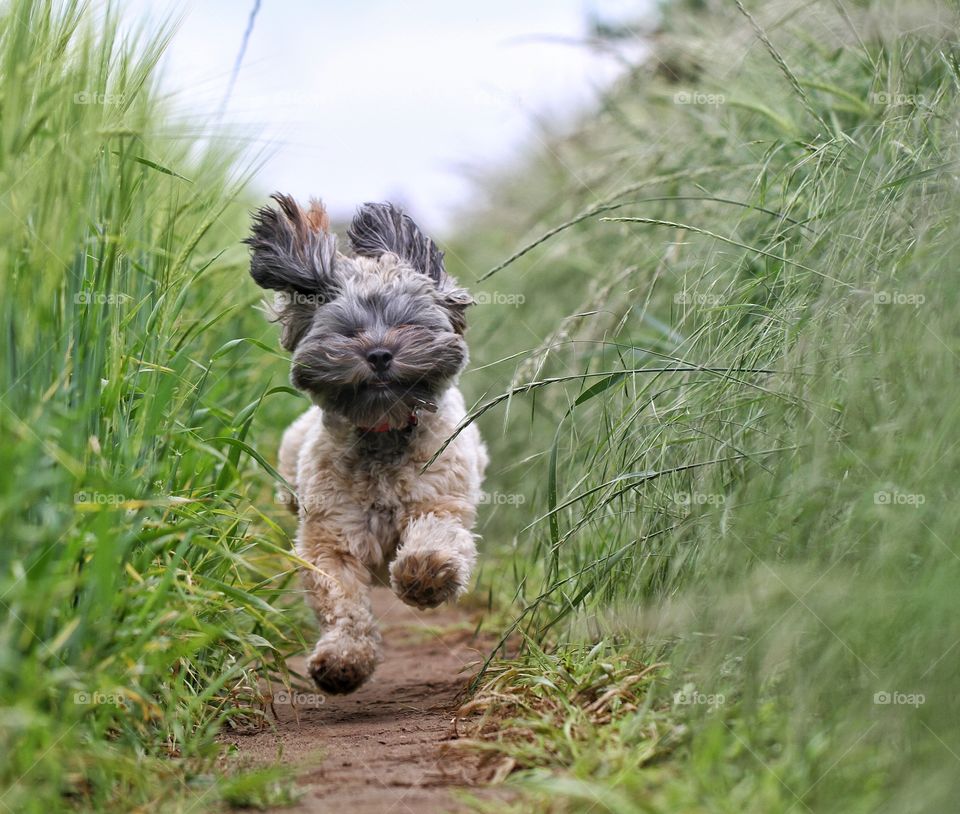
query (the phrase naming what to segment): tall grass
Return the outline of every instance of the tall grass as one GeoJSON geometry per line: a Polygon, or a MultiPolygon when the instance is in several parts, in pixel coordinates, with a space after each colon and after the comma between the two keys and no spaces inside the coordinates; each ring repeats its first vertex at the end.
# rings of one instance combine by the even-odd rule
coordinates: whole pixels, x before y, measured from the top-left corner
{"type": "MultiPolygon", "coordinates": [[[[952,491],[958,468],[957,135],[960,52],[955,5],[940,2],[690,2],[665,4],[652,60],[630,73],[571,137],[555,138],[489,187],[490,206],[449,247],[450,268],[481,295],[471,335],[476,368],[464,379],[493,450],[481,585],[523,651],[517,661],[491,665],[474,706],[501,717],[477,736],[525,772],[521,808],[629,811],[948,811],[957,796],[958,708],[953,686],[959,662],[957,514],[952,491]]],[[[239,793],[208,778],[217,728],[253,721],[254,680],[301,643],[286,601],[293,567],[270,508],[268,448],[293,407],[271,329],[256,313],[239,242],[247,226],[238,154],[220,142],[203,151],[168,120],[154,77],[167,34],[121,35],[115,11],[47,0],[7,3],[0,13],[0,305],[4,338],[0,385],[0,528],[0,810],[121,809],[189,800],[199,809],[239,793]]]]}
{"type": "Polygon", "coordinates": [[[0,382],[0,524],[6,537],[0,555],[0,811],[48,811],[70,806],[106,811],[175,800],[185,793],[218,797],[211,784],[184,785],[207,766],[216,729],[237,714],[248,716],[256,666],[278,664],[296,636],[289,614],[278,609],[292,569],[280,556],[287,540],[269,517],[268,480],[247,440],[252,426],[270,417],[284,378],[283,365],[262,341],[271,331],[251,307],[259,297],[247,282],[241,245],[247,209],[236,200],[244,180],[236,150],[216,142],[199,154],[181,128],[170,123],[156,84],[156,64],[171,31],[121,33],[116,7],[13,0],[0,10],[0,304],[4,337],[0,382]]]}
{"type": "Polygon", "coordinates": [[[479,278],[491,304],[477,310],[472,345],[480,367],[467,381],[494,449],[484,586],[512,611],[503,630],[526,636],[526,667],[505,664],[499,699],[523,686],[533,699],[505,705],[518,726],[486,734],[524,767],[549,766],[561,775],[527,775],[527,786],[578,811],[947,811],[957,796],[958,710],[954,685],[960,661],[958,514],[952,492],[958,469],[958,315],[957,136],[960,47],[952,3],[675,3],[665,5],[652,59],[629,75],[572,137],[553,139],[521,172],[490,187],[493,209],[456,246],[464,279],[479,278]],[[635,700],[597,729],[570,702],[598,684],[594,663],[610,664],[609,686],[638,669],[629,660],[668,662],[635,700]]]}

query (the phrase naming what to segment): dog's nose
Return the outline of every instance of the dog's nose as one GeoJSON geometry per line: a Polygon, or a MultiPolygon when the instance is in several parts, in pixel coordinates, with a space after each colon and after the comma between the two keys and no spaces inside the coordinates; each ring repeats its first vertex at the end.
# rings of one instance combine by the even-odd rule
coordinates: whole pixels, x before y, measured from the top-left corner
{"type": "Polygon", "coordinates": [[[393,354],[388,350],[384,348],[377,348],[367,352],[367,359],[374,371],[380,373],[384,372],[388,369],[393,358],[393,354]]]}

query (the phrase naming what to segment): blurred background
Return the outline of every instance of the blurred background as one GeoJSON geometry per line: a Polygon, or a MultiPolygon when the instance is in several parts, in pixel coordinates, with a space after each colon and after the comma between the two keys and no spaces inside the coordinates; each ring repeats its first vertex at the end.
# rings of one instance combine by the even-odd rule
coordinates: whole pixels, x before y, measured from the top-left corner
{"type": "Polygon", "coordinates": [[[178,0],[134,0],[127,5],[127,20],[180,21],[164,60],[162,81],[176,112],[196,135],[207,135],[220,123],[263,152],[254,187],[266,194],[278,189],[302,197],[321,195],[337,220],[348,217],[360,201],[388,199],[404,203],[427,228],[443,229],[470,197],[472,175],[513,158],[519,147],[537,139],[545,129],[563,129],[643,52],[642,30],[628,34],[646,16],[652,21],[654,0],[495,0],[482,4],[456,4],[430,0],[401,4],[372,0],[360,4],[267,0],[197,2],[178,0]],[[614,24],[626,32],[616,40],[596,37],[597,27],[614,24]]]}

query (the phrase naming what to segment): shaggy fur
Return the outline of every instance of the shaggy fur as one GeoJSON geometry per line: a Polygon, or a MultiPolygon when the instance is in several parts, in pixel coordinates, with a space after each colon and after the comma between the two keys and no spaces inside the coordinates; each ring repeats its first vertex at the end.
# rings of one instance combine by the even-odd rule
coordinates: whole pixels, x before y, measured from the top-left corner
{"type": "Polygon", "coordinates": [[[338,253],[322,207],[315,202],[305,211],[287,196],[275,195],[279,208],[265,207],[256,214],[251,238],[251,275],[260,286],[277,291],[274,309],[282,327],[281,342],[293,354],[291,379],[315,404],[286,430],[280,447],[279,470],[296,492],[281,499],[300,515],[296,552],[313,567],[303,569],[303,583],[324,631],[307,663],[319,688],[332,693],[352,692],[372,674],[380,655],[380,637],[370,609],[369,586],[374,575],[386,579],[403,602],[426,609],[455,598],[467,588],[476,556],[473,526],[487,454],[474,424],[462,431],[426,471],[420,471],[466,415],[456,380],[467,361],[464,313],[472,298],[445,273],[442,254],[409,217],[389,204],[365,204],[347,232],[356,256],[338,253]]]}

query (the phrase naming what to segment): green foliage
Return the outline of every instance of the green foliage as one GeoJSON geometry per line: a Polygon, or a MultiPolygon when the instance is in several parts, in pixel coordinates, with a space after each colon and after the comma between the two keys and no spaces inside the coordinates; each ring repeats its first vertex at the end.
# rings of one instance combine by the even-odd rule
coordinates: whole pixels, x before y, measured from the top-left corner
{"type": "Polygon", "coordinates": [[[112,810],[191,794],[185,782],[210,761],[216,729],[237,715],[250,716],[258,669],[278,665],[299,639],[284,601],[294,566],[286,558],[287,536],[255,506],[270,507],[269,479],[244,441],[275,406],[285,373],[262,340],[275,344],[270,326],[251,307],[260,297],[247,281],[241,240],[246,224],[236,152],[223,143],[196,147],[168,119],[154,85],[155,66],[169,34],[120,36],[115,9],[87,10],[78,3],[11,2],[0,13],[0,305],[4,337],[0,373],[0,523],[6,538],[0,552],[0,810],[49,811],[68,806],[112,810]]]}
{"type": "MultiPolygon", "coordinates": [[[[955,262],[960,253],[956,175],[960,46],[953,3],[701,3],[696,11],[669,4],[649,62],[633,71],[569,137],[553,137],[523,170],[490,185],[491,210],[473,221],[455,248],[463,280],[482,279],[471,340],[478,369],[465,380],[493,450],[483,583],[496,603],[512,608],[514,629],[556,654],[601,640],[625,652],[656,647],[671,664],[650,704],[677,721],[664,737],[683,736],[665,771],[640,768],[599,734],[591,758],[574,760],[553,745],[529,764],[566,770],[528,783],[574,810],[945,811],[957,797],[958,705],[953,685],[960,663],[960,622],[955,612],[960,514],[950,490],[960,468],[956,370],[960,326],[955,262]],[[727,700],[717,709],[674,704],[674,694],[686,686],[727,700]],[[583,768],[607,760],[628,772],[583,768]]],[[[538,662],[532,648],[520,663],[538,662]]]]}
{"type": "Polygon", "coordinates": [[[263,768],[254,768],[240,769],[233,775],[220,782],[220,797],[233,808],[264,810],[292,805],[297,802],[297,796],[293,787],[289,769],[280,765],[263,768]]]}
{"type": "MultiPolygon", "coordinates": [[[[476,708],[485,712],[482,746],[521,770],[522,810],[943,812],[957,798],[958,705],[952,684],[960,666],[956,538],[958,293],[957,96],[960,79],[956,8],[948,2],[689,3],[665,4],[652,59],[632,71],[569,137],[555,137],[489,186],[490,204],[449,247],[450,269],[479,294],[470,337],[476,364],[464,381],[493,452],[480,583],[522,653],[483,676],[476,708]]],[[[0,807],[14,811],[282,804],[293,800],[286,778],[271,770],[211,777],[217,729],[256,718],[257,678],[301,645],[287,537],[270,510],[276,428],[295,410],[272,330],[253,309],[260,295],[246,279],[241,157],[225,143],[196,144],[168,120],[153,79],[167,34],[120,36],[114,10],[93,13],[78,3],[13,1],[0,11],[0,305],[4,337],[0,380],[0,672],[0,807]]]]}

